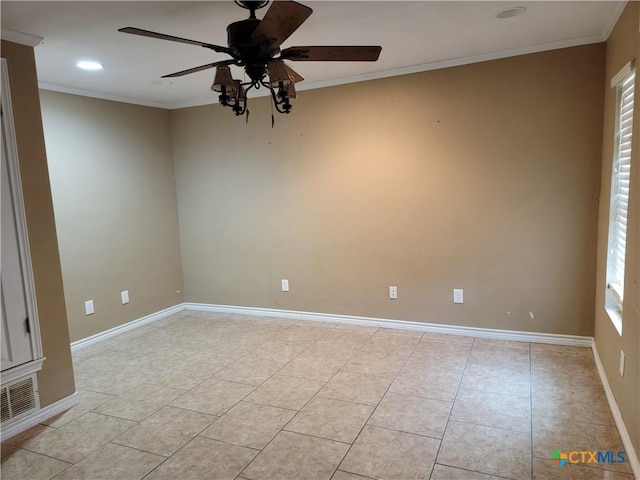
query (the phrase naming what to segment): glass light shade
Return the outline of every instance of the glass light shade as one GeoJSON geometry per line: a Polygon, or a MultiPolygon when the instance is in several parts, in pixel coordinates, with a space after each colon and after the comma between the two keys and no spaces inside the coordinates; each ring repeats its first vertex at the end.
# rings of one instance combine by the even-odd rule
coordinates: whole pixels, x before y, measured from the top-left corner
{"type": "Polygon", "coordinates": [[[212,90],[218,92],[222,92],[222,86],[225,86],[229,95],[230,95],[230,91],[234,88],[234,81],[231,74],[230,68],[227,66],[217,66],[214,81],[211,87],[212,90]]]}
{"type": "Polygon", "coordinates": [[[232,88],[232,94],[229,94],[234,98],[238,96],[242,99],[245,95],[244,87],[241,85],[241,81],[239,80],[233,80],[234,84],[232,88]]]}
{"type": "Polygon", "coordinates": [[[281,82],[285,87],[292,83],[292,79],[291,79],[284,63],[282,60],[274,60],[268,64],[268,72],[271,86],[278,86],[281,82]]]}
{"type": "Polygon", "coordinates": [[[297,94],[294,83],[292,82],[285,86],[285,89],[290,99],[295,99],[297,98],[297,94]]]}

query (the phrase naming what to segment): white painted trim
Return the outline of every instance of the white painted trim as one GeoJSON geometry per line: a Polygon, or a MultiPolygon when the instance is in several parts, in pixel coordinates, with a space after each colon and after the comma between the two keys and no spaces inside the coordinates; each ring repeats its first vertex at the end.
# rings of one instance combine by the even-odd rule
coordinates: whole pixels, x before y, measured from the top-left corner
{"type": "Polygon", "coordinates": [[[328,322],[418,331],[443,334],[489,338],[505,340],[575,346],[592,347],[592,337],[506,330],[436,324],[379,318],[284,310],[249,307],[192,303],[184,303],[186,310],[221,313],[230,313],[269,317],[290,318],[304,320],[328,322]]]}
{"type": "Polygon", "coordinates": [[[35,47],[44,41],[42,37],[26,33],[3,28],[0,33],[0,39],[14,43],[15,43],[32,47],[35,47]]]}
{"type": "Polygon", "coordinates": [[[184,304],[179,304],[146,316],[111,329],[71,343],[71,349],[72,353],[118,335],[171,315],[179,312],[185,309],[184,304]]]}
{"type": "MultiPolygon", "coordinates": [[[[640,479],[640,465],[612,391],[609,384],[592,337],[505,330],[426,323],[379,318],[262,308],[185,302],[99,334],[72,343],[72,351],[87,347],[117,335],[184,310],[191,311],[249,315],[263,317],[272,317],[336,323],[420,331],[425,332],[496,339],[573,346],[592,347],[596,364],[612,413],[623,442],[630,464],[635,476],[640,479]]],[[[51,409],[53,405],[19,421],[25,423],[38,414],[38,420],[25,426],[22,430],[10,431],[9,437],[75,405],[76,403],[42,415],[39,412],[51,409]]],[[[7,435],[5,426],[2,435],[7,435]]]]}
{"type": "Polygon", "coordinates": [[[9,182],[13,199],[18,246],[23,277],[27,314],[29,318],[31,354],[33,359],[43,358],[43,354],[35,285],[26,217],[25,204],[23,194],[23,184],[21,179],[20,166],[14,121],[9,75],[9,66],[6,58],[1,58],[0,65],[2,89],[1,93],[2,109],[2,125],[4,132],[5,146],[7,150],[7,165],[9,176],[9,182]]]}
{"type": "MultiPolygon", "coordinates": [[[[428,71],[483,62],[516,56],[603,42],[607,38],[600,34],[588,36],[499,51],[438,61],[429,62],[406,67],[402,67],[339,78],[323,80],[315,82],[303,82],[296,86],[297,91],[309,90],[359,82],[428,71]]],[[[39,83],[40,89],[56,91],[90,97],[122,102],[168,109],[175,109],[207,105],[217,104],[217,97],[207,94],[198,95],[182,101],[166,103],[141,101],[114,97],[96,92],[87,91],[45,83],[39,83]]],[[[260,90],[255,93],[256,96],[263,96],[268,94],[265,90],[260,90]]]]}
{"type": "Polygon", "coordinates": [[[431,62],[359,75],[315,82],[301,83],[296,86],[296,90],[301,91],[377,79],[423,72],[495,60],[529,54],[602,42],[603,38],[599,35],[593,35],[564,41],[552,42],[477,55],[431,62]]]}
{"type": "Polygon", "coordinates": [[[38,358],[40,359],[33,360],[1,372],[0,378],[0,382],[3,386],[20,378],[28,376],[41,370],[44,362],[45,358],[38,358]]]}
{"type": "Polygon", "coordinates": [[[506,330],[427,323],[390,319],[311,312],[250,307],[195,303],[185,302],[114,328],[72,343],[70,349],[74,352],[120,334],[161,319],[184,310],[192,311],[235,314],[315,321],[399,329],[445,334],[537,343],[587,347],[592,347],[592,337],[569,335],[506,330]]]}
{"type": "Polygon", "coordinates": [[[610,84],[610,88],[616,88],[621,81],[625,79],[625,78],[633,69],[635,65],[635,59],[634,61],[630,61],[626,63],[616,75],[611,79],[610,84]]]}
{"type": "Polygon", "coordinates": [[[608,39],[610,35],[618,21],[620,16],[624,10],[628,2],[627,1],[623,1],[618,3],[608,23],[602,32],[602,36],[605,42],[608,39]]]}
{"type": "Polygon", "coordinates": [[[631,468],[636,479],[640,479],[640,463],[618,406],[608,381],[607,376],[598,353],[597,347],[594,340],[592,348],[596,365],[613,417],[622,440],[631,468]]]}
{"type": "Polygon", "coordinates": [[[0,440],[4,441],[42,422],[54,416],[64,412],[79,404],[80,400],[79,394],[76,392],[68,396],[31,414],[19,419],[14,422],[10,421],[3,425],[0,434],[0,440]]]}
{"type": "Polygon", "coordinates": [[[70,94],[75,95],[123,103],[159,108],[166,109],[174,108],[169,104],[161,102],[156,102],[139,100],[115,96],[113,95],[96,92],[44,82],[38,82],[39,89],[44,90],[70,94]]]}

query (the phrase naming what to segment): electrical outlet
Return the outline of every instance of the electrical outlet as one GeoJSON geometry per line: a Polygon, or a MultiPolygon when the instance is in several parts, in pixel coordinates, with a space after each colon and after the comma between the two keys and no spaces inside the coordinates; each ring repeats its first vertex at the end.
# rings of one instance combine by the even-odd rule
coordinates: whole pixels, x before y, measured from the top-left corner
{"type": "Polygon", "coordinates": [[[397,299],[398,297],[398,287],[396,286],[389,286],[389,298],[392,299],[397,299]]]}
{"type": "Polygon", "coordinates": [[[89,301],[85,301],[85,314],[88,315],[94,314],[95,310],[94,309],[94,304],[93,300],[87,300],[89,301]]]}
{"type": "Polygon", "coordinates": [[[121,301],[123,305],[129,303],[129,291],[127,290],[121,292],[121,301]]]}
{"type": "Polygon", "coordinates": [[[622,376],[624,376],[625,360],[625,355],[624,351],[621,350],[620,355],[620,363],[619,368],[621,377],[622,376]]]}
{"type": "Polygon", "coordinates": [[[453,302],[456,304],[463,304],[464,302],[464,298],[463,289],[454,289],[453,292],[453,302]]]}
{"type": "Polygon", "coordinates": [[[281,288],[283,292],[289,292],[289,283],[288,279],[282,279],[281,282],[281,288]]]}

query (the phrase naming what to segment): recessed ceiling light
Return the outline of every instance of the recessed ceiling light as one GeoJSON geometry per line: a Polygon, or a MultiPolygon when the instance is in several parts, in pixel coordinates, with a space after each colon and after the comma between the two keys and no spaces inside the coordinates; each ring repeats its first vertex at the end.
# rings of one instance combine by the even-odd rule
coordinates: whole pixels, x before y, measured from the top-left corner
{"type": "Polygon", "coordinates": [[[93,61],[80,61],[76,64],[78,68],[80,68],[84,70],[99,70],[103,69],[103,65],[97,62],[93,61]]]}
{"type": "Polygon", "coordinates": [[[510,8],[504,9],[496,13],[495,17],[499,19],[505,19],[514,17],[523,14],[527,11],[526,7],[512,7],[510,8]]]}

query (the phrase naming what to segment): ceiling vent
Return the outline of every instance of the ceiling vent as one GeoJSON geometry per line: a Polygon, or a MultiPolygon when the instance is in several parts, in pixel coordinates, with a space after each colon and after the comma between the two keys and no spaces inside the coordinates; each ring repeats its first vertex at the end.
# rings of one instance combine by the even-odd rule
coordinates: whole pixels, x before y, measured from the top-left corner
{"type": "Polygon", "coordinates": [[[37,381],[35,373],[27,377],[17,380],[9,384],[2,386],[0,391],[1,399],[1,425],[10,420],[14,420],[22,417],[39,409],[39,401],[37,393],[37,381]]]}

